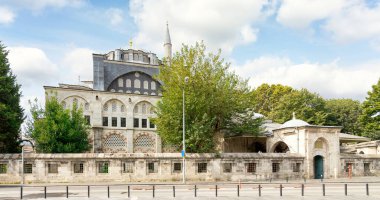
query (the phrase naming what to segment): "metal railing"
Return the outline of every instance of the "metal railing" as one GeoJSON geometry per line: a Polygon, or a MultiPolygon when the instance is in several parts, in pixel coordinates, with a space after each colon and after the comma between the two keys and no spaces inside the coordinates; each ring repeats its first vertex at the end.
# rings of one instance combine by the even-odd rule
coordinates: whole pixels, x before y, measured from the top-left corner
{"type": "Polygon", "coordinates": [[[19,187],[19,194],[20,200],[32,194],[41,198],[66,197],[66,198],[77,197],[79,193],[83,193],[81,197],[90,197],[95,193],[97,198],[101,192],[104,198],[121,197],[135,197],[142,196],[155,198],[158,193],[163,197],[174,197],[178,196],[197,197],[201,196],[208,197],[218,196],[239,197],[244,196],[248,197],[259,196],[273,196],[294,195],[307,196],[308,194],[305,188],[308,188],[309,195],[314,196],[318,194],[322,196],[330,195],[336,195],[347,196],[350,194],[370,196],[370,183],[373,187],[374,195],[380,195],[380,182],[373,182],[369,183],[363,182],[316,182],[314,183],[233,183],[223,183],[177,184],[124,184],[102,185],[52,185],[44,186],[22,185],[0,185],[0,198],[3,192],[10,192],[6,189],[13,188],[13,193],[8,194],[14,194],[19,187]],[[25,194],[25,189],[29,190],[29,194],[25,194]],[[348,189],[352,189],[354,192],[350,193],[348,189]]]}

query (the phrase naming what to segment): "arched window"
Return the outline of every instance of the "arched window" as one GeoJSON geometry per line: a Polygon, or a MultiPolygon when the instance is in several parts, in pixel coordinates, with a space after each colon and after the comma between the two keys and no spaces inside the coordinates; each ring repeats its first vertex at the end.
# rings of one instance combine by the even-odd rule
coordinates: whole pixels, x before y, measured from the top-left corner
{"type": "Polygon", "coordinates": [[[106,103],[103,107],[104,112],[105,111],[108,111],[108,104],[106,103]]]}
{"type": "Polygon", "coordinates": [[[144,85],[144,89],[149,89],[148,86],[148,81],[144,81],[143,84],[144,85]]]}
{"type": "Polygon", "coordinates": [[[124,81],[122,78],[119,78],[118,81],[118,86],[120,87],[124,87],[124,83],[123,85],[124,81]]]}
{"type": "Polygon", "coordinates": [[[142,107],[142,114],[146,114],[146,110],[147,112],[146,108],[146,104],[143,104],[142,107]]]}
{"type": "Polygon", "coordinates": [[[141,135],[137,137],[135,141],[135,147],[146,148],[153,148],[155,144],[154,140],[150,137],[147,135],[141,135]]]}
{"type": "Polygon", "coordinates": [[[315,142],[314,147],[316,149],[323,149],[323,143],[322,139],[319,139],[315,142]]]}
{"type": "Polygon", "coordinates": [[[130,87],[129,88],[131,87],[131,80],[130,79],[126,79],[126,87],[130,87]]]}
{"type": "Polygon", "coordinates": [[[112,148],[110,149],[117,148],[122,148],[126,146],[126,142],[123,139],[123,138],[118,135],[114,134],[113,134],[109,136],[105,139],[104,143],[104,147],[107,148],[112,148]]]}
{"type": "Polygon", "coordinates": [[[76,108],[78,108],[78,100],[79,99],[75,98],[73,100],[73,106],[76,108]]]}
{"type": "Polygon", "coordinates": [[[156,83],[157,82],[153,81],[151,83],[151,90],[156,90],[156,83]]]}
{"type": "Polygon", "coordinates": [[[123,105],[121,105],[121,112],[125,112],[125,106],[123,105]]]}
{"type": "Polygon", "coordinates": [[[116,112],[117,106],[116,107],[116,102],[112,102],[112,112],[116,112]]]}
{"type": "Polygon", "coordinates": [[[139,113],[139,106],[137,104],[134,109],[134,113],[139,113]]]}
{"type": "Polygon", "coordinates": [[[134,88],[140,88],[141,87],[140,82],[140,80],[136,79],[134,81],[134,88]]]}
{"type": "Polygon", "coordinates": [[[89,103],[85,103],[85,111],[88,111],[89,109],[89,103]]]}

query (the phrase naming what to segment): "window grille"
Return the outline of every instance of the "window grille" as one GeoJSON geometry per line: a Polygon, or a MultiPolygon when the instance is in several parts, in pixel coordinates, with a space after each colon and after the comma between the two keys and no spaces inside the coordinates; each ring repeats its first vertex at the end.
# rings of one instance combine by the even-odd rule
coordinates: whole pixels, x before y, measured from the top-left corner
{"type": "Polygon", "coordinates": [[[58,164],[48,163],[48,173],[58,173],[58,164]]]}
{"type": "Polygon", "coordinates": [[[130,162],[124,162],[123,165],[123,172],[126,173],[133,173],[134,171],[134,162],[128,161],[130,162]]]}
{"type": "Polygon", "coordinates": [[[126,127],[126,118],[122,117],[120,118],[121,122],[121,127],[126,127]]]}
{"type": "Polygon", "coordinates": [[[207,173],[207,163],[198,163],[198,167],[197,172],[200,173],[207,173]]]}
{"type": "Polygon", "coordinates": [[[125,106],[123,105],[121,105],[120,111],[123,112],[125,112],[125,106]]]}
{"type": "Polygon", "coordinates": [[[0,166],[0,174],[8,173],[7,172],[7,164],[3,163],[1,163],[0,166]]]}
{"type": "Polygon", "coordinates": [[[231,173],[232,171],[232,163],[223,163],[223,172],[226,173],[231,173]]]}
{"type": "Polygon", "coordinates": [[[24,166],[24,173],[28,174],[32,173],[33,169],[32,171],[33,168],[33,165],[29,163],[25,163],[24,166]]]}
{"type": "Polygon", "coordinates": [[[173,163],[173,171],[174,173],[178,173],[182,172],[182,163],[180,163],[176,162],[178,163],[173,163]]]}
{"type": "Polygon", "coordinates": [[[293,163],[293,172],[300,172],[301,164],[302,163],[293,163]]]}
{"type": "Polygon", "coordinates": [[[104,112],[105,111],[108,111],[108,104],[105,104],[103,107],[104,112]]]}
{"type": "Polygon", "coordinates": [[[108,117],[103,117],[102,123],[103,121],[102,125],[103,123],[103,126],[108,126],[108,117]]]}
{"type": "Polygon", "coordinates": [[[84,164],[82,163],[74,163],[73,167],[74,165],[74,173],[83,173],[84,171],[84,164]]]}
{"type": "Polygon", "coordinates": [[[280,171],[280,163],[272,163],[272,172],[274,172],[275,173],[280,171]]]}
{"type": "Polygon", "coordinates": [[[104,142],[104,147],[107,148],[124,148],[126,145],[125,141],[118,135],[113,135],[115,134],[108,136],[104,142]]]}
{"type": "Polygon", "coordinates": [[[117,117],[112,117],[112,127],[117,127],[117,117]]]}
{"type": "Polygon", "coordinates": [[[98,165],[98,173],[108,173],[109,169],[108,171],[109,165],[109,163],[107,162],[99,162],[98,165]]]}
{"type": "Polygon", "coordinates": [[[158,162],[149,162],[148,165],[148,173],[157,173],[158,171],[158,162]]]}
{"type": "Polygon", "coordinates": [[[246,163],[246,172],[249,173],[255,173],[256,171],[256,163],[246,163]]]}
{"type": "Polygon", "coordinates": [[[142,128],[147,128],[147,119],[142,119],[142,128]]]}
{"type": "Polygon", "coordinates": [[[154,143],[155,143],[153,139],[152,139],[147,135],[140,135],[140,137],[139,135],[135,141],[135,147],[141,147],[150,148],[154,147],[154,143]]]}
{"type": "Polygon", "coordinates": [[[139,118],[134,118],[134,128],[139,128],[139,118]]]}

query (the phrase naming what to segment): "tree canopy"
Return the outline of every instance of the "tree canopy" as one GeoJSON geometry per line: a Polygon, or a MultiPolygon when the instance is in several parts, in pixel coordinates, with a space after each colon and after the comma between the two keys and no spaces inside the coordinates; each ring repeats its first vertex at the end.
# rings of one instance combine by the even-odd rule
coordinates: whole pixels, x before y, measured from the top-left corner
{"type": "Polygon", "coordinates": [[[19,142],[20,144],[20,127],[24,119],[23,110],[20,105],[20,96],[21,98],[20,85],[16,81],[16,76],[12,72],[7,58],[8,52],[0,41],[0,123],[0,153],[16,153],[20,151],[19,142]]]}
{"type": "Polygon", "coordinates": [[[30,137],[34,139],[37,152],[46,153],[80,153],[89,150],[90,146],[88,139],[88,135],[89,127],[86,120],[83,115],[81,108],[78,108],[78,105],[74,104],[71,110],[62,108],[64,107],[59,103],[55,97],[46,98],[45,109],[42,109],[36,102],[31,105],[32,122],[29,125],[30,137]]]}
{"type": "Polygon", "coordinates": [[[369,91],[365,101],[363,102],[362,107],[363,111],[361,115],[360,116],[360,121],[363,127],[363,136],[369,137],[373,139],[379,140],[380,138],[380,116],[376,113],[380,113],[380,78],[376,84],[372,86],[372,91],[369,91]]]}
{"type": "Polygon", "coordinates": [[[330,99],[326,101],[325,107],[327,114],[326,122],[323,125],[342,126],[341,132],[358,135],[361,131],[361,127],[360,123],[358,119],[362,111],[360,102],[350,99],[330,99]]]}
{"type": "MultiPolygon", "coordinates": [[[[157,105],[157,116],[154,120],[157,126],[157,130],[164,143],[174,145],[180,146],[182,141],[182,92],[185,91],[185,104],[186,150],[190,152],[213,152],[215,145],[215,136],[223,129],[232,128],[236,114],[246,112],[250,107],[249,88],[246,81],[242,79],[229,70],[230,65],[221,58],[220,51],[216,54],[206,53],[206,48],[203,43],[198,43],[194,46],[183,45],[181,51],[174,54],[170,64],[161,66],[160,71],[156,78],[163,82],[162,91],[163,96],[161,100],[157,105]],[[185,77],[189,77],[188,83],[185,83],[185,77]]],[[[247,126],[243,132],[255,132],[248,129],[257,127],[247,126]]]]}

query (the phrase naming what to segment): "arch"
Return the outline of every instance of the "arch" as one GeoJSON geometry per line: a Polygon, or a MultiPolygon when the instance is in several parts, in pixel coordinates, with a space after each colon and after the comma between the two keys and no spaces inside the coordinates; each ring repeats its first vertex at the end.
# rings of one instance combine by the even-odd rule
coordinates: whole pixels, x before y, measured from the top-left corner
{"type": "Polygon", "coordinates": [[[72,95],[68,96],[61,101],[61,103],[64,107],[66,109],[72,109],[75,104],[77,107],[78,108],[82,108],[83,112],[85,112],[90,110],[90,105],[86,99],[80,96],[76,95],[72,95]]]}
{"type": "Polygon", "coordinates": [[[323,179],[324,177],[324,157],[320,155],[316,155],[313,159],[314,163],[314,178],[317,179],[323,179]]]}
{"type": "Polygon", "coordinates": [[[104,134],[102,137],[102,147],[105,152],[117,153],[118,152],[125,152],[127,147],[127,139],[121,133],[117,132],[111,132],[104,134]]]}
{"type": "Polygon", "coordinates": [[[146,101],[141,101],[136,104],[135,103],[134,109],[134,113],[136,114],[149,115],[154,114],[154,107],[150,102],[146,101]]]}
{"type": "Polygon", "coordinates": [[[289,151],[289,147],[288,146],[285,142],[281,141],[279,141],[275,143],[272,147],[270,152],[275,153],[285,153],[289,151]]]}
{"type": "Polygon", "coordinates": [[[154,135],[149,133],[144,132],[137,135],[134,139],[134,152],[144,152],[142,153],[154,152],[155,150],[155,145],[156,143],[154,135]]]}
{"type": "Polygon", "coordinates": [[[106,101],[103,105],[103,111],[106,112],[125,112],[125,108],[126,108],[125,104],[121,101],[117,99],[110,99],[106,101]]]}
{"type": "Polygon", "coordinates": [[[118,91],[119,92],[130,93],[132,92],[136,94],[142,94],[155,95],[157,94],[156,90],[161,88],[160,82],[155,80],[152,76],[146,73],[139,71],[131,71],[129,72],[121,75],[114,78],[108,86],[106,90],[109,91],[114,92],[118,91]]]}
{"type": "Polygon", "coordinates": [[[328,147],[328,143],[326,139],[322,137],[320,137],[316,139],[314,143],[314,149],[327,149],[328,147]]]}

